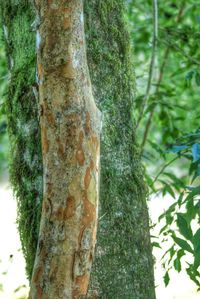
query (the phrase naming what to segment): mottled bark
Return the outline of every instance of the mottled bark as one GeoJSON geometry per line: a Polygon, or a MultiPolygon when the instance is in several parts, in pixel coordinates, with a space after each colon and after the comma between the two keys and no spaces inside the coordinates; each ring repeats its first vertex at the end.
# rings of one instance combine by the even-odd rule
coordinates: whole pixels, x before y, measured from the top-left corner
{"type": "Polygon", "coordinates": [[[98,202],[100,113],[95,104],[92,94],[91,86],[86,59],[82,0],[64,1],[51,1],[37,0],[36,6],[39,28],[37,32],[38,71],[39,89],[39,102],[41,111],[40,118],[42,142],[43,172],[44,187],[43,192],[43,204],[38,244],[32,278],[29,299],[54,299],[59,298],[74,299],[87,294],[96,236],[98,202]]]}
{"type": "MultiPolygon", "coordinates": [[[[97,104],[103,112],[103,132],[101,144],[101,170],[100,223],[98,237],[98,243],[95,262],[93,269],[91,288],[98,291],[100,298],[107,299],[155,299],[153,276],[153,264],[149,234],[149,221],[146,203],[146,187],[143,180],[143,172],[135,138],[133,121],[134,73],[131,61],[130,43],[124,20],[124,0],[85,0],[84,15],[85,13],[87,55],[93,90],[97,104]]],[[[42,195],[42,175],[39,131],[37,117],[37,101],[34,96],[35,88],[35,63],[34,59],[35,39],[34,25],[35,13],[29,2],[25,0],[13,0],[8,2],[1,0],[3,22],[7,29],[7,37],[8,41],[7,52],[14,63],[11,72],[11,84],[9,90],[8,113],[10,133],[13,145],[11,174],[18,199],[19,215],[19,226],[24,253],[26,258],[28,275],[31,276],[38,233],[37,227],[40,217],[40,206],[42,195]],[[29,123],[34,123],[33,128],[29,123]],[[38,134],[34,136],[34,130],[38,134]],[[32,230],[27,230],[28,226],[32,230]]],[[[51,108],[48,104],[47,109],[51,108]]]]}

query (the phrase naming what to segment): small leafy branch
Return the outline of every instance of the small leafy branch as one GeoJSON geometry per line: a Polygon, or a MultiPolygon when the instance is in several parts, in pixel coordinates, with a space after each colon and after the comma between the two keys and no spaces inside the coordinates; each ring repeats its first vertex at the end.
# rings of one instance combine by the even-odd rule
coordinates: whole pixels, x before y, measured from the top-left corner
{"type": "Polygon", "coordinates": [[[187,266],[186,270],[191,280],[193,280],[200,291],[200,274],[198,270],[200,266],[200,228],[198,228],[200,223],[200,185],[192,186],[192,183],[200,177],[200,143],[196,143],[200,140],[200,133],[198,130],[197,132],[184,136],[180,142],[170,147],[169,151],[175,154],[179,157],[184,157],[188,159],[190,163],[189,172],[191,179],[191,186],[183,186],[182,181],[177,181],[177,179],[172,176],[170,177],[175,180],[175,185],[180,184],[180,189],[184,189],[179,194],[178,198],[159,218],[159,220],[163,225],[160,231],[160,235],[162,236],[162,242],[171,239],[173,245],[166,251],[162,258],[163,264],[166,271],[164,278],[165,285],[167,286],[170,278],[169,271],[173,267],[177,272],[181,272],[183,261],[182,256],[189,255],[193,262],[188,262],[186,257],[186,262],[187,266]]]}

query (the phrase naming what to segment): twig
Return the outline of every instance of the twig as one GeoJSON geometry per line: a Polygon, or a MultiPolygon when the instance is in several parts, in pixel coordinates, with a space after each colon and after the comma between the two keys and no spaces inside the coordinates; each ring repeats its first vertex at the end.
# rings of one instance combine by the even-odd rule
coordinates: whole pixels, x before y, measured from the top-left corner
{"type": "Polygon", "coordinates": [[[136,125],[136,129],[138,127],[142,118],[143,117],[146,106],[149,100],[149,98],[154,72],[156,58],[156,54],[158,37],[158,5],[157,0],[153,0],[153,33],[152,52],[151,59],[149,69],[149,73],[147,85],[146,94],[142,103],[141,111],[136,125]]]}
{"type": "MultiPolygon", "coordinates": [[[[167,61],[169,54],[170,48],[168,47],[165,52],[164,54],[163,61],[161,66],[160,71],[156,88],[155,95],[157,95],[159,91],[162,80],[163,79],[164,71],[167,61]]],[[[149,115],[146,125],[143,138],[141,145],[141,152],[143,152],[143,149],[147,139],[148,134],[151,124],[153,115],[155,111],[156,105],[152,108],[152,109],[149,115]]]]}
{"type": "MultiPolygon", "coordinates": [[[[141,155],[143,152],[144,148],[151,125],[153,116],[155,111],[156,105],[152,108],[147,121],[143,138],[141,145],[141,155]]],[[[165,51],[163,59],[163,62],[160,69],[160,74],[158,80],[157,87],[155,93],[155,95],[157,95],[159,91],[161,83],[163,78],[164,70],[166,65],[170,50],[170,46],[168,46],[165,51]]],[[[183,1],[178,13],[176,20],[176,23],[180,23],[183,13],[185,7],[186,1],[183,1]]]]}
{"type": "Polygon", "coordinates": [[[163,165],[163,166],[155,178],[151,185],[152,186],[153,186],[155,182],[156,182],[159,177],[163,172],[166,168],[179,158],[179,156],[177,156],[171,160],[167,163],[163,165]]]}

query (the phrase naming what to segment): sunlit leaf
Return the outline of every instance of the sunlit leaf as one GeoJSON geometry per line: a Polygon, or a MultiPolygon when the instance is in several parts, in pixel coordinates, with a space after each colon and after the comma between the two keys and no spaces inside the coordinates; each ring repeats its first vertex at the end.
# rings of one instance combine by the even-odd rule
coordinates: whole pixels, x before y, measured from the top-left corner
{"type": "Polygon", "coordinates": [[[169,274],[170,273],[166,272],[163,278],[164,280],[165,286],[167,287],[169,283],[170,279],[169,274]]]}
{"type": "Polygon", "coordinates": [[[174,267],[177,272],[180,272],[181,270],[181,263],[179,258],[177,257],[174,261],[174,267]]]}
{"type": "Polygon", "coordinates": [[[200,86],[200,76],[199,72],[196,72],[195,77],[195,79],[197,86],[200,86]]]}
{"type": "Polygon", "coordinates": [[[184,216],[184,214],[180,213],[178,213],[177,216],[177,225],[179,229],[179,231],[186,239],[191,240],[192,240],[193,234],[192,235],[192,230],[184,216]]]}
{"type": "Polygon", "coordinates": [[[193,253],[193,251],[191,247],[188,243],[188,242],[182,239],[175,236],[172,236],[173,239],[176,243],[178,245],[184,250],[189,251],[187,252],[193,253]]]}

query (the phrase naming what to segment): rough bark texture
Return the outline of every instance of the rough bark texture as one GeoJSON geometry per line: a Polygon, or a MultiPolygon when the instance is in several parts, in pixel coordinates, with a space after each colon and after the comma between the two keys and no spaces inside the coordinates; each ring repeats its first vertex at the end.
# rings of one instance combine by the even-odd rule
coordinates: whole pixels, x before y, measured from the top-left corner
{"type": "MultiPolygon", "coordinates": [[[[85,15],[87,50],[88,61],[95,99],[99,107],[103,112],[103,132],[101,146],[101,196],[99,232],[96,261],[93,270],[91,288],[98,290],[100,298],[111,299],[155,299],[153,276],[153,265],[149,233],[148,214],[146,204],[146,189],[143,179],[143,174],[134,133],[133,116],[133,106],[134,74],[130,58],[130,44],[123,17],[124,9],[124,0],[85,0],[85,15]]],[[[11,0],[9,5],[1,0],[3,9],[3,22],[8,28],[8,39],[11,46],[6,48],[15,63],[12,69],[12,77],[9,95],[9,111],[15,114],[9,113],[9,125],[13,142],[13,164],[11,168],[12,178],[17,193],[19,209],[19,225],[23,247],[25,253],[29,278],[32,271],[36,240],[38,231],[34,219],[39,219],[40,214],[39,203],[36,198],[41,198],[42,189],[33,187],[36,182],[42,182],[41,175],[42,171],[39,161],[41,161],[39,143],[34,140],[39,140],[38,136],[31,135],[32,139],[26,139],[27,134],[21,133],[25,124],[31,121],[38,125],[36,118],[37,107],[32,90],[32,84],[34,87],[34,40],[35,32],[31,32],[31,25],[34,19],[30,5],[24,0],[11,0]],[[27,225],[33,225],[33,231],[27,231],[27,225]],[[24,155],[24,152],[31,153],[30,159],[28,154],[24,155]],[[18,123],[22,124],[19,132],[18,123]]]]}
{"type": "Polygon", "coordinates": [[[97,237],[97,246],[91,286],[99,291],[100,298],[111,299],[115,298],[138,299],[155,299],[153,268],[153,263],[149,233],[149,220],[146,202],[146,188],[143,178],[143,171],[135,136],[133,116],[134,84],[135,84],[129,37],[124,20],[124,1],[120,0],[91,0],[85,2],[87,45],[87,56],[95,98],[103,114],[103,125],[101,147],[101,156],[100,219],[97,237]]]}
{"type": "Polygon", "coordinates": [[[39,28],[37,32],[38,71],[40,116],[43,164],[43,203],[38,244],[29,297],[31,299],[54,299],[58,298],[75,299],[87,294],[91,267],[96,239],[96,234],[98,207],[99,162],[100,158],[99,148],[100,144],[99,137],[101,119],[99,111],[96,107],[92,94],[91,85],[87,66],[86,57],[84,31],[83,6],[82,0],[67,1],[63,0],[37,0],[36,4],[37,18],[39,22],[39,28]]]}
{"type": "Polygon", "coordinates": [[[0,0],[1,20],[4,35],[4,39],[10,75],[10,79],[6,107],[9,134],[11,147],[10,156],[10,179],[17,199],[18,207],[18,225],[22,247],[26,262],[26,267],[27,273],[30,279],[35,258],[38,236],[41,210],[42,188],[42,162],[40,136],[40,131],[38,117],[38,103],[36,77],[36,66],[35,27],[34,29],[35,12],[29,1],[25,0],[12,0],[8,1],[0,0]]]}

